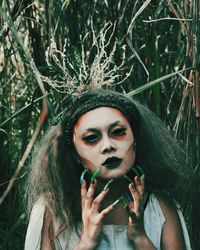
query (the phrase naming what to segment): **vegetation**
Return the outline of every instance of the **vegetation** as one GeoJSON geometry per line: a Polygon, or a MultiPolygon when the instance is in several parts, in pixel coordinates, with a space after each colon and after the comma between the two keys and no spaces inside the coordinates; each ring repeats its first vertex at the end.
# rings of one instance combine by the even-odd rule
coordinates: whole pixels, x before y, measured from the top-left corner
{"type": "MultiPolygon", "coordinates": [[[[130,76],[122,83],[123,90],[146,104],[164,120],[169,128],[180,140],[186,151],[188,176],[192,173],[188,185],[188,189],[183,196],[182,208],[186,216],[190,232],[193,249],[200,249],[199,227],[200,215],[199,209],[200,189],[199,181],[200,143],[200,18],[199,0],[145,0],[92,1],[86,0],[51,0],[0,0],[0,174],[0,249],[23,249],[24,240],[27,223],[22,198],[24,193],[23,186],[29,164],[30,155],[35,142],[55,116],[62,110],[62,106],[66,103],[66,86],[61,85],[51,85],[57,80],[62,81],[66,76],[60,65],[64,58],[70,74],[74,75],[80,68],[84,48],[84,61],[87,65],[91,65],[99,49],[109,41],[104,51],[111,55],[108,70],[117,65],[118,82],[130,72],[130,76]],[[101,39],[101,32],[106,26],[105,41],[101,39]],[[69,67],[72,61],[74,67],[69,67]],[[43,76],[48,76],[49,81],[43,76]]],[[[122,90],[117,84],[116,88],[122,90]]]]}

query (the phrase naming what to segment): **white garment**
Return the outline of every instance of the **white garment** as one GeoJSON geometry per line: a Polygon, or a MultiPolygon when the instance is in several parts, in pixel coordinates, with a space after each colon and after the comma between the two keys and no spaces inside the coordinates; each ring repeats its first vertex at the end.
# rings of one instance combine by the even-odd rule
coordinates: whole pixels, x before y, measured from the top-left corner
{"type": "MultiPolygon", "coordinates": [[[[145,231],[157,250],[160,250],[162,229],[165,223],[165,218],[161,208],[157,199],[154,194],[150,194],[148,202],[144,212],[144,221],[145,231]]],[[[104,225],[103,228],[102,237],[101,241],[96,250],[103,250],[107,249],[118,250],[133,250],[133,246],[127,237],[127,225],[104,225]]],[[[43,224],[43,220],[45,211],[45,206],[40,200],[33,208],[31,215],[26,237],[25,246],[25,250],[40,250],[41,238],[41,233],[43,224]]],[[[61,233],[58,236],[55,240],[55,250],[73,250],[79,240],[79,237],[75,231],[70,232],[66,229],[61,233]]],[[[180,210],[178,208],[178,215],[179,215],[185,240],[186,248],[187,250],[191,250],[190,242],[187,230],[183,216],[180,210]]],[[[78,224],[78,231],[80,236],[81,230],[81,224],[78,224]]]]}

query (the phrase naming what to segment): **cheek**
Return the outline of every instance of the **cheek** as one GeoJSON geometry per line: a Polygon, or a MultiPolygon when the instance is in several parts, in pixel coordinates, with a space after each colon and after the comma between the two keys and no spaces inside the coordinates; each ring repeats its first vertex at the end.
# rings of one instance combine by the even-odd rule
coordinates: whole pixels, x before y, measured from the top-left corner
{"type": "Polygon", "coordinates": [[[124,159],[125,157],[125,161],[128,166],[130,166],[134,165],[136,156],[135,151],[133,148],[133,146],[129,147],[129,148],[126,153],[124,159]]]}
{"type": "Polygon", "coordinates": [[[94,149],[92,149],[86,145],[81,141],[79,141],[81,140],[77,141],[77,143],[74,143],[75,148],[78,154],[82,160],[88,160],[95,159],[96,157],[96,153],[94,149]]]}
{"type": "Polygon", "coordinates": [[[80,140],[76,135],[76,133],[74,133],[73,140],[74,146],[79,156],[82,157],[82,155],[83,155],[85,151],[84,146],[82,142],[80,140]]]}
{"type": "Polygon", "coordinates": [[[131,151],[133,148],[134,139],[133,136],[131,136],[131,135],[127,137],[126,140],[121,141],[119,144],[119,149],[126,153],[127,151],[131,151]]]}
{"type": "Polygon", "coordinates": [[[127,152],[127,156],[134,159],[135,161],[135,155],[136,157],[135,151],[133,147],[133,146],[132,144],[130,148],[129,148],[127,152]]]}
{"type": "Polygon", "coordinates": [[[78,143],[74,143],[75,147],[76,150],[78,154],[81,158],[84,157],[85,157],[85,149],[84,144],[83,146],[80,142],[78,143]]]}

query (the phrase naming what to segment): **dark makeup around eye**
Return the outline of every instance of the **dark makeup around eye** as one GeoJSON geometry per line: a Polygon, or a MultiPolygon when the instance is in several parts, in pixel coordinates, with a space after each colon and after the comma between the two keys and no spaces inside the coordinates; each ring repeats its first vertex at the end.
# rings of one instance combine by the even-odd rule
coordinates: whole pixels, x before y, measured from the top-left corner
{"type": "MultiPolygon", "coordinates": [[[[97,142],[100,137],[101,139],[101,129],[99,128],[88,128],[82,135],[81,137],[84,142],[87,143],[93,143],[97,142]]],[[[109,125],[108,130],[108,134],[109,134],[113,136],[121,136],[126,135],[126,132],[127,128],[123,123],[122,125],[121,121],[117,121],[109,125]]]]}

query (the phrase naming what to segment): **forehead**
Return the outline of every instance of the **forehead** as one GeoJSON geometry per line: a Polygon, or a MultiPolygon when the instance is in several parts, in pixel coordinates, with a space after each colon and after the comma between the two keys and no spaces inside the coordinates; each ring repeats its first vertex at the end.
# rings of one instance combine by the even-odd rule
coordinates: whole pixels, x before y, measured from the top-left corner
{"type": "Polygon", "coordinates": [[[117,110],[119,109],[108,107],[99,107],[84,114],[79,118],[75,125],[75,129],[78,130],[76,129],[84,130],[90,128],[101,128],[106,127],[118,121],[119,122],[127,124],[129,124],[128,120],[127,119],[121,111],[117,110]]]}

